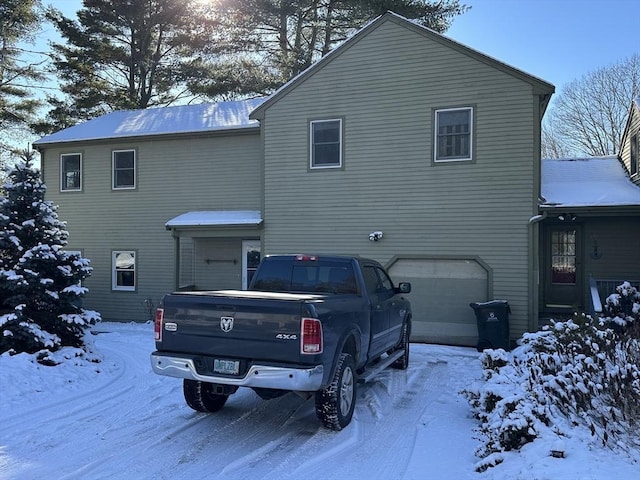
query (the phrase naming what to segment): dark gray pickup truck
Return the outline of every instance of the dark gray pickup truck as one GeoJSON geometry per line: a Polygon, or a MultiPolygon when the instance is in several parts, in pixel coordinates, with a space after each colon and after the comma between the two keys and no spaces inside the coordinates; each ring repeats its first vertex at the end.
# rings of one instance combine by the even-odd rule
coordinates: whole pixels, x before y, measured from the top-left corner
{"type": "Polygon", "coordinates": [[[406,370],[409,360],[409,339],[411,327],[411,311],[409,301],[403,296],[411,291],[410,283],[401,283],[396,287],[380,264],[372,260],[356,257],[297,255],[278,255],[264,257],[248,290],[204,291],[179,292],[166,295],[156,315],[155,324],[156,351],[150,355],[154,373],[183,379],[183,390],[186,403],[196,411],[211,412],[218,411],[239,387],[251,387],[261,398],[270,399],[287,392],[295,392],[307,398],[314,394],[317,418],[329,429],[340,430],[350,422],[354,410],[358,381],[366,381],[387,366],[406,370]]]}

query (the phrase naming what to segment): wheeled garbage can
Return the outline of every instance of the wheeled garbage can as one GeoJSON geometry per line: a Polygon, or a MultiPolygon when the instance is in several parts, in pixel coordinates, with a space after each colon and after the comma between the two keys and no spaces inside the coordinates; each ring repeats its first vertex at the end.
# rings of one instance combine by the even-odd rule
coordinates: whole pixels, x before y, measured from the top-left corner
{"type": "Polygon", "coordinates": [[[507,301],[503,300],[493,300],[488,302],[476,303],[470,303],[476,314],[478,333],[478,339],[477,350],[482,351],[488,348],[494,349],[501,348],[507,351],[510,351],[509,328],[509,319],[510,307],[507,301]]]}

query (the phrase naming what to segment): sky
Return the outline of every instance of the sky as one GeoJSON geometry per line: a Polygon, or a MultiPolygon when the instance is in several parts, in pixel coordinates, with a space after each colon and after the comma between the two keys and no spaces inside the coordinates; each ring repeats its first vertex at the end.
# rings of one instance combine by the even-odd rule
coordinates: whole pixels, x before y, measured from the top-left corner
{"type": "Polygon", "coordinates": [[[450,29],[446,32],[447,36],[474,49],[555,85],[558,94],[566,84],[602,67],[617,63],[640,51],[640,2],[636,0],[460,0],[465,4],[471,6],[470,10],[455,19],[450,29]]]}
{"type": "MultiPolygon", "coordinates": [[[[479,474],[474,471],[484,462],[473,453],[479,445],[478,424],[460,391],[480,387],[481,369],[480,355],[475,348],[412,344],[408,370],[385,370],[367,384],[359,384],[353,421],[338,433],[322,428],[315,415],[313,397],[306,400],[292,393],[266,402],[248,388],[240,388],[219,412],[210,415],[193,411],[184,403],[181,380],[153,374],[148,357],[154,348],[152,323],[102,323],[94,326],[88,340],[92,354],[77,356],[80,352],[67,346],[52,355],[63,364],[53,367],[36,364],[36,354],[0,355],[0,476],[4,480],[191,480],[200,479],[237,480],[361,479],[438,480],[600,480],[637,478],[640,450],[629,445],[616,451],[601,448],[585,426],[571,426],[557,416],[553,428],[541,428],[537,440],[516,451],[502,452],[486,459],[499,464],[479,474]],[[552,457],[551,450],[564,451],[564,458],[552,457]]],[[[518,378],[512,379],[515,386],[523,382],[518,378]]]]}

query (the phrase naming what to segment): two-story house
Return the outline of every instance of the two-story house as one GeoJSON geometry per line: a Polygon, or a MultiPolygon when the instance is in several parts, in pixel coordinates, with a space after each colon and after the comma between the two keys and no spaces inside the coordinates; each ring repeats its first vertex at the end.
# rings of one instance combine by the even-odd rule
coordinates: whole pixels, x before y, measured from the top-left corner
{"type": "Polygon", "coordinates": [[[547,246],[545,227],[556,207],[541,197],[540,124],[554,87],[550,84],[389,12],[374,21],[266,99],[113,113],[43,138],[34,144],[42,154],[43,173],[50,199],[57,204],[70,232],[69,249],[78,250],[93,261],[94,274],[87,282],[86,306],[100,311],[106,320],[145,320],[164,293],[179,288],[245,288],[260,255],[275,253],[346,253],[375,258],[388,266],[394,279],[413,282],[414,340],[474,345],[477,339],[476,319],[468,303],[502,298],[509,302],[512,339],[538,327],[538,315],[547,305],[542,274],[547,246]]]}

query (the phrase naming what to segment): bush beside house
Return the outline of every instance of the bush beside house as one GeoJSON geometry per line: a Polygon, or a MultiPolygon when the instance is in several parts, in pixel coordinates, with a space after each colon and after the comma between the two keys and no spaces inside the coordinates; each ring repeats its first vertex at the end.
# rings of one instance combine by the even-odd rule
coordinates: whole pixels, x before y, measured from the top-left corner
{"type": "MultiPolygon", "coordinates": [[[[560,439],[569,435],[572,428],[588,428],[596,443],[614,448],[624,445],[640,446],[640,439],[636,434],[640,421],[640,293],[627,282],[617,287],[617,291],[606,299],[606,317],[594,318],[576,313],[573,318],[562,322],[556,322],[539,332],[524,334],[519,347],[509,354],[502,350],[488,350],[481,356],[485,381],[463,392],[481,423],[482,444],[475,453],[483,459],[477,467],[481,471],[502,462],[502,452],[518,449],[539,437],[551,435],[560,439]]],[[[549,453],[559,456],[565,455],[561,448],[549,453]]]]}

